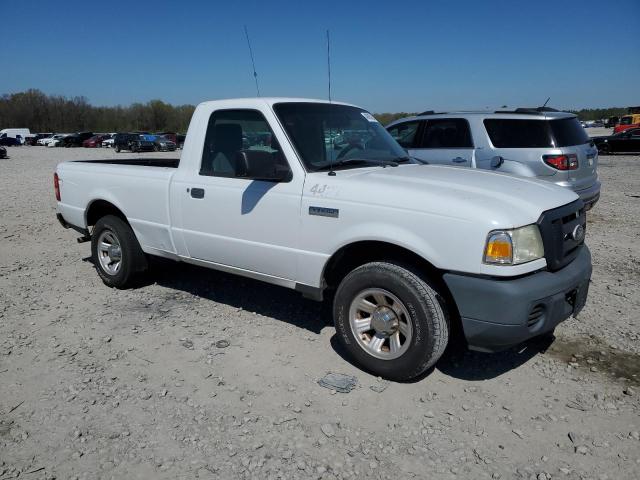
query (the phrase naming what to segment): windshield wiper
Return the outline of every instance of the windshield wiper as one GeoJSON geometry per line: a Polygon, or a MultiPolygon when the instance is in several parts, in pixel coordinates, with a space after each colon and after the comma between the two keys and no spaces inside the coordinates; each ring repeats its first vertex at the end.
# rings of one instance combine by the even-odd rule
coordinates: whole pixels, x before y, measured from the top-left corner
{"type": "Polygon", "coordinates": [[[317,171],[331,170],[337,167],[343,166],[356,165],[379,165],[383,167],[390,166],[394,167],[398,166],[398,162],[394,160],[378,160],[355,158],[351,158],[338,161],[332,163],[318,168],[317,171]]]}

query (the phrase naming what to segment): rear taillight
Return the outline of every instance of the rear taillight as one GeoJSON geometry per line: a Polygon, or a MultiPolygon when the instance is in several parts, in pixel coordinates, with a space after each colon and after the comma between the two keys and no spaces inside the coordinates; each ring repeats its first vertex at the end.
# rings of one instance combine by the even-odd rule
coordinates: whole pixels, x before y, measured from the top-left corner
{"type": "Polygon", "coordinates": [[[55,197],[57,201],[61,201],[60,189],[59,184],[59,178],[57,173],[54,173],[54,185],[55,197]]]}
{"type": "Polygon", "coordinates": [[[567,155],[543,155],[543,161],[548,165],[555,169],[563,171],[570,170],[574,170],[578,169],[578,160],[576,154],[569,154],[567,155]]]}

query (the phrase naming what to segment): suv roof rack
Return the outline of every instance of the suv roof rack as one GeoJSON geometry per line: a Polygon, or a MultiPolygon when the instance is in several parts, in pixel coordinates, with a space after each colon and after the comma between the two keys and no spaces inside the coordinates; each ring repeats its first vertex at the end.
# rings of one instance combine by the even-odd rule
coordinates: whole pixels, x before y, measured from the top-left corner
{"type": "Polygon", "coordinates": [[[428,110],[423,112],[422,112],[417,115],[418,116],[428,115],[432,115],[436,113],[435,112],[434,110],[428,110]]]}
{"type": "Polygon", "coordinates": [[[541,114],[545,112],[560,112],[560,110],[550,107],[519,107],[512,110],[498,110],[493,113],[506,113],[511,114],[515,113],[530,114],[541,114]]]}

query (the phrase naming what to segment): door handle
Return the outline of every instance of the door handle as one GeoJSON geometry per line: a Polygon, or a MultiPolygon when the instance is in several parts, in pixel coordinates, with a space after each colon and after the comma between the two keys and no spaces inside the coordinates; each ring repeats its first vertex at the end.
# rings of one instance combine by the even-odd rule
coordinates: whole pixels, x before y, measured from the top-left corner
{"type": "Polygon", "coordinates": [[[205,192],[206,191],[202,188],[192,188],[191,187],[190,192],[192,198],[200,199],[204,198],[205,192]]]}
{"type": "Polygon", "coordinates": [[[453,158],[452,161],[454,163],[463,163],[467,161],[467,160],[461,157],[455,157],[457,158],[453,158]]]}

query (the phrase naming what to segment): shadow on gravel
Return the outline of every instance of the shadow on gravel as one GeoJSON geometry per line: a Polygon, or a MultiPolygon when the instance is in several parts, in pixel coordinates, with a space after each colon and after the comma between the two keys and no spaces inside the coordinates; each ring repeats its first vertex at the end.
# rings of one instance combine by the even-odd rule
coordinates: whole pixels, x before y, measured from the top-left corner
{"type": "MultiPolygon", "coordinates": [[[[469,351],[461,345],[453,345],[447,349],[441,359],[436,365],[419,376],[404,383],[417,383],[428,377],[436,369],[451,377],[469,381],[480,381],[495,378],[521,366],[540,353],[544,353],[553,342],[553,337],[544,337],[533,339],[509,350],[492,354],[469,351]]],[[[338,337],[334,334],[331,339],[331,345],[335,352],[344,360],[359,369],[363,368],[354,363],[347,352],[339,342],[338,337]]]]}
{"type": "MultiPolygon", "coordinates": [[[[262,282],[188,264],[153,258],[149,273],[142,277],[136,287],[142,287],[154,284],[171,289],[181,291],[223,304],[283,321],[317,334],[331,322],[331,314],[328,301],[321,303],[305,299],[298,292],[262,282]]],[[[498,377],[524,364],[538,354],[546,352],[554,340],[554,337],[544,337],[531,340],[519,346],[499,353],[489,354],[469,351],[462,345],[452,343],[435,367],[447,376],[470,381],[478,381],[498,377]]],[[[352,360],[334,333],[330,341],[333,350],[345,361],[360,369],[352,360]]],[[[413,379],[407,383],[419,382],[430,375],[435,368],[431,368],[419,377],[413,379]]],[[[82,259],[91,263],[91,257],[82,259]]]]}
{"type": "Polygon", "coordinates": [[[460,347],[447,350],[435,367],[441,372],[452,377],[469,381],[480,381],[498,377],[523,365],[540,353],[544,353],[553,344],[554,336],[544,336],[539,338],[535,338],[507,350],[495,353],[483,353],[465,350],[460,347]]]}
{"type": "Polygon", "coordinates": [[[139,287],[155,283],[161,286],[186,292],[203,298],[289,323],[317,334],[327,325],[327,313],[324,304],[303,298],[299,292],[222,272],[182,263],[159,259],[153,259],[150,272],[142,278],[139,287]]]}

